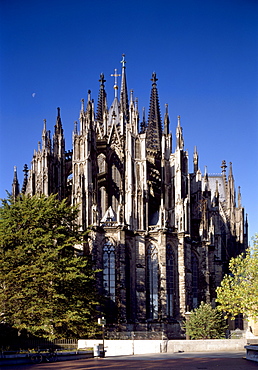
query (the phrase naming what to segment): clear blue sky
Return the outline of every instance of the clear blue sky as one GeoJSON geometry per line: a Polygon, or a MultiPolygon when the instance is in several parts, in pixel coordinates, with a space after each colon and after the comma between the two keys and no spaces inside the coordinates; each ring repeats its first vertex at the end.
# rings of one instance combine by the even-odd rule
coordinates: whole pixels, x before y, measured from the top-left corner
{"type": "Polygon", "coordinates": [[[139,111],[144,106],[148,112],[151,84],[150,79],[153,71],[157,72],[161,110],[164,115],[164,104],[169,104],[170,126],[174,141],[177,115],[181,115],[185,146],[189,153],[190,170],[192,170],[192,152],[197,145],[201,172],[206,165],[209,173],[219,173],[222,160],[232,161],[236,187],[241,186],[242,200],[249,217],[250,237],[258,230],[258,84],[258,2],[254,0],[143,0],[139,1],[85,0],[0,0],[0,120],[0,198],[6,198],[5,188],[10,191],[13,177],[13,167],[17,165],[20,184],[23,180],[22,168],[25,163],[29,165],[38,142],[41,138],[43,119],[47,118],[47,128],[53,132],[56,116],[56,108],[60,106],[66,141],[66,149],[71,149],[71,140],[74,121],[78,119],[81,98],[87,99],[88,88],[92,91],[92,97],[97,101],[99,84],[98,79],[101,72],[105,74],[109,105],[113,99],[113,79],[111,75],[115,68],[121,69],[121,54],[126,53],[128,89],[132,89],[139,100],[139,111]]]}

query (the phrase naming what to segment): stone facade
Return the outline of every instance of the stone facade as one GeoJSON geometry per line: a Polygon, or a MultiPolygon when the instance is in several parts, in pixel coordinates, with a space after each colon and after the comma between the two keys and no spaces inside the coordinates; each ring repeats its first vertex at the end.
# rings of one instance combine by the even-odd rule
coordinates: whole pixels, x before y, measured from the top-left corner
{"type": "MultiPolygon", "coordinates": [[[[57,194],[59,199],[68,198],[70,203],[79,205],[79,223],[83,230],[90,228],[89,248],[96,268],[103,270],[99,274],[97,284],[100,291],[106,298],[106,317],[109,325],[119,330],[164,330],[169,337],[178,336],[178,324],[188,310],[198,306],[201,301],[214,303],[215,291],[226,271],[229,259],[247,248],[247,223],[241,203],[240,188],[236,199],[232,165],[226,174],[226,162],[222,161],[222,173],[217,175],[202,174],[198,166],[198,154],[195,147],[193,158],[193,172],[189,173],[189,155],[184,149],[184,139],[179,116],[176,131],[175,150],[172,152],[172,136],[169,131],[168,105],[162,125],[159,103],[156,73],[152,74],[149,114],[146,120],[144,111],[141,121],[138,109],[138,102],[131,93],[128,100],[125,61],[123,55],[120,94],[118,92],[117,73],[115,69],[114,99],[109,109],[107,104],[104,75],[101,74],[98,100],[96,109],[89,90],[86,104],[83,99],[78,126],[75,122],[72,150],[66,152],[64,136],[59,107],[53,138],[44,123],[41,142],[34,153],[30,170],[24,169],[25,176],[22,192],[29,194],[57,194]]],[[[13,193],[17,194],[17,175],[15,171],[13,193]]]]}

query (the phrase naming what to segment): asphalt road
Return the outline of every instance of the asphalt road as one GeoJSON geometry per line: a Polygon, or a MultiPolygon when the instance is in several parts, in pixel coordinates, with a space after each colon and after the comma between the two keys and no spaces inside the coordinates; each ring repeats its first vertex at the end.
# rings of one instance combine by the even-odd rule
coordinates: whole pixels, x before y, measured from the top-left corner
{"type": "Polygon", "coordinates": [[[53,363],[44,363],[36,365],[17,365],[1,367],[1,370],[80,370],[84,369],[91,370],[108,370],[115,369],[113,370],[138,369],[148,369],[157,370],[162,369],[166,370],[170,369],[183,370],[243,370],[255,369],[258,370],[258,363],[252,362],[244,359],[245,353],[244,351],[242,352],[226,352],[194,353],[174,353],[141,355],[127,356],[100,358],[59,362],[53,363]]]}

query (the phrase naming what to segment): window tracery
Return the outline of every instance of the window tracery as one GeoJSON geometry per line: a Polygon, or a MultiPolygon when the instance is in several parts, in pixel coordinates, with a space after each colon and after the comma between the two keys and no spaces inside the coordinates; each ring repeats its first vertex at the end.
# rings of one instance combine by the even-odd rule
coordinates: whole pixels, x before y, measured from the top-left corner
{"type": "Polygon", "coordinates": [[[147,250],[147,288],[148,310],[148,318],[151,319],[157,319],[158,317],[158,254],[157,249],[154,245],[150,244],[147,250]]]}
{"type": "Polygon", "coordinates": [[[108,298],[109,298],[115,302],[115,246],[109,241],[108,241],[104,244],[103,251],[103,284],[105,292],[108,298]]]}
{"type": "Polygon", "coordinates": [[[173,311],[174,301],[174,268],[175,270],[174,264],[175,266],[174,260],[174,256],[171,245],[168,244],[166,248],[166,283],[167,295],[166,293],[167,299],[167,316],[169,317],[173,317],[174,309],[173,311]]]}

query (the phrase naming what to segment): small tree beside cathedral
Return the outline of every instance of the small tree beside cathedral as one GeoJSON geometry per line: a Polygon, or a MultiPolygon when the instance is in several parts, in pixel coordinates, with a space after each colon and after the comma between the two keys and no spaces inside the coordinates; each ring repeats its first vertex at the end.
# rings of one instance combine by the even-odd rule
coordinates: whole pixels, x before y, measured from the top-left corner
{"type": "Polygon", "coordinates": [[[243,314],[247,317],[254,318],[258,317],[258,234],[256,234],[253,240],[253,247],[248,249],[246,252],[230,260],[229,267],[230,273],[223,278],[220,287],[217,288],[217,301],[219,304],[218,309],[224,312],[226,316],[230,316],[234,317],[239,314],[243,314]]]}
{"type": "Polygon", "coordinates": [[[186,320],[185,325],[186,334],[188,335],[190,339],[216,339],[225,338],[225,334],[227,327],[226,322],[221,313],[215,307],[215,309],[209,304],[202,302],[199,307],[193,310],[189,316],[188,320],[186,320]]]}
{"type": "Polygon", "coordinates": [[[84,236],[80,231],[76,222],[77,212],[75,207],[67,206],[66,201],[58,201],[55,196],[23,196],[14,199],[3,200],[0,210],[0,304],[1,322],[11,327],[30,334],[50,339],[59,338],[76,338],[88,335],[94,328],[95,307],[97,303],[95,289],[95,275],[92,269],[90,258],[76,251],[74,246],[82,244],[84,236]]]}

